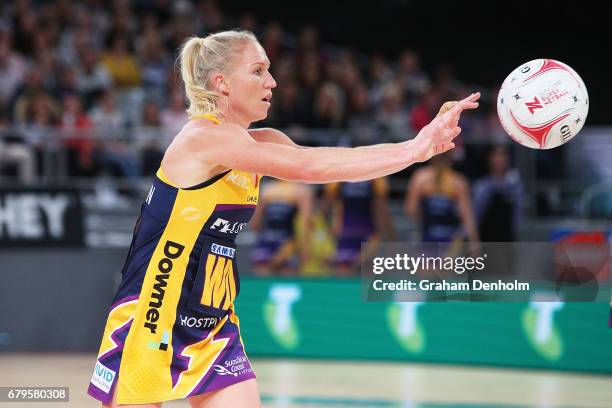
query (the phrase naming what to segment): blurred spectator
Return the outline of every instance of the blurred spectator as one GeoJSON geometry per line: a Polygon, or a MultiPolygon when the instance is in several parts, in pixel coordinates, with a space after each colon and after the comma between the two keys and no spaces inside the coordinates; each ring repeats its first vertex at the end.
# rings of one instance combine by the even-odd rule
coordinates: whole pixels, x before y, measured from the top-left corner
{"type": "Polygon", "coordinates": [[[95,143],[92,132],[92,123],[88,116],[83,111],[81,102],[77,94],[68,93],[63,96],[62,106],[63,110],[60,120],[60,125],[64,142],[68,149],[68,164],[69,174],[80,176],[94,176],[96,172],[93,151],[95,143]]]}
{"type": "Polygon", "coordinates": [[[308,247],[313,203],[313,194],[307,185],[280,180],[267,181],[260,195],[257,210],[250,224],[252,228],[258,232],[256,245],[251,254],[251,258],[256,274],[263,276],[273,274],[295,274],[298,270],[298,266],[308,261],[308,247]],[[296,233],[296,224],[302,224],[299,227],[302,246],[298,247],[296,233]]]}
{"type": "Polygon", "coordinates": [[[140,68],[136,60],[129,50],[129,42],[127,38],[118,35],[110,38],[109,47],[108,52],[103,54],[101,61],[111,75],[114,84],[119,90],[128,89],[140,85],[141,79],[141,73],[140,68]]]}
{"type": "Polygon", "coordinates": [[[77,68],[76,73],[76,79],[78,92],[82,97],[86,108],[91,107],[96,99],[100,96],[102,92],[110,87],[112,83],[111,77],[104,65],[100,63],[98,54],[94,49],[88,48],[80,54],[80,63],[77,68]]]}
{"type": "Polygon", "coordinates": [[[162,134],[160,109],[155,101],[145,101],[142,113],[142,124],[134,130],[135,139],[140,152],[140,158],[142,174],[147,175],[153,175],[159,168],[168,137],[174,137],[174,134],[165,138],[162,134]]]}
{"type": "Polygon", "coordinates": [[[373,54],[369,60],[369,74],[368,83],[371,103],[375,106],[379,105],[383,98],[384,93],[388,83],[392,81],[394,75],[387,62],[382,54],[373,54]]]}
{"type": "Polygon", "coordinates": [[[0,108],[8,108],[9,104],[12,100],[23,81],[27,72],[27,65],[25,60],[20,56],[13,52],[11,34],[10,36],[9,28],[6,23],[0,21],[0,108]]]}
{"type": "Polygon", "coordinates": [[[56,85],[53,91],[54,96],[58,99],[62,99],[64,95],[69,94],[73,94],[78,96],[78,87],[77,74],[74,68],[68,65],[63,66],[59,67],[59,80],[56,85]]]}
{"type": "Polygon", "coordinates": [[[337,241],[336,253],[332,261],[338,275],[345,276],[355,273],[361,263],[375,251],[381,239],[386,238],[392,240],[394,236],[387,200],[389,192],[388,183],[386,177],[373,180],[352,183],[333,183],[325,185],[324,195],[327,207],[331,209],[331,225],[332,231],[337,241]],[[365,248],[362,252],[362,245],[365,241],[365,248]]]}
{"type": "Polygon", "coordinates": [[[32,9],[27,9],[20,12],[16,15],[14,20],[15,22],[13,29],[13,42],[14,50],[23,55],[30,55],[34,53],[34,36],[37,25],[37,17],[35,11],[32,9]]]}
{"type": "Polygon", "coordinates": [[[158,32],[156,31],[148,31],[140,40],[140,50],[139,54],[142,68],[142,85],[145,92],[145,97],[149,99],[155,99],[159,103],[163,103],[167,97],[169,75],[170,77],[171,64],[166,54],[158,32]]]}
{"type": "Polygon", "coordinates": [[[351,135],[353,144],[360,145],[368,145],[378,142],[379,131],[373,117],[372,109],[369,103],[367,89],[364,84],[358,84],[349,95],[347,122],[349,133],[351,135]]]}
{"type": "Polygon", "coordinates": [[[306,64],[310,60],[320,64],[322,61],[322,57],[319,45],[319,36],[318,29],[312,25],[305,25],[301,30],[298,36],[298,40],[295,49],[296,61],[298,65],[306,64]]]}
{"type": "Polygon", "coordinates": [[[442,243],[461,242],[467,239],[471,242],[479,242],[479,237],[472,207],[468,182],[464,177],[452,169],[451,155],[447,153],[433,157],[429,164],[415,171],[408,185],[404,203],[405,213],[420,226],[420,242],[437,242],[442,243]]]}
{"type": "Polygon", "coordinates": [[[417,101],[420,96],[424,94],[429,87],[429,81],[426,75],[420,68],[420,61],[416,52],[412,50],[404,50],[399,57],[399,61],[398,80],[402,86],[407,105],[412,107],[417,101]]]}
{"type": "Polygon", "coordinates": [[[41,91],[35,93],[24,99],[17,117],[18,122],[21,126],[26,143],[37,151],[38,163],[42,162],[40,158],[44,155],[43,147],[54,148],[59,142],[59,140],[51,139],[55,134],[51,131],[59,122],[59,108],[57,102],[49,95],[41,91]]]}
{"type": "Polygon", "coordinates": [[[186,101],[183,91],[179,88],[174,88],[171,92],[169,106],[161,112],[161,123],[167,139],[168,140],[178,133],[187,122],[189,118],[186,111],[187,108],[186,101]]]}
{"type": "Polygon", "coordinates": [[[36,175],[36,158],[34,150],[29,146],[25,144],[22,135],[18,133],[16,129],[9,127],[8,115],[4,112],[0,112],[0,176],[6,175],[13,168],[19,182],[26,184],[30,184],[34,183],[36,175]]]}
{"type": "Polygon", "coordinates": [[[511,242],[517,240],[523,200],[523,191],[518,172],[514,169],[510,169],[508,150],[502,146],[497,146],[491,149],[489,156],[489,175],[475,182],[473,189],[475,212],[481,239],[485,242],[511,242]]]}
{"type": "Polygon", "coordinates": [[[96,104],[89,113],[89,115],[93,124],[96,128],[96,133],[98,134],[102,133],[110,138],[123,138],[126,131],[127,118],[125,116],[123,112],[118,109],[113,91],[109,90],[105,90],[100,95],[96,104]]]}
{"type": "Polygon", "coordinates": [[[266,25],[262,37],[262,41],[261,43],[268,57],[273,65],[284,51],[283,44],[283,29],[279,23],[274,22],[266,25]]]}
{"type": "Polygon", "coordinates": [[[440,90],[437,88],[431,88],[424,96],[423,100],[412,109],[410,113],[410,125],[414,132],[418,132],[432,120],[437,114],[444,100],[440,90]]]}
{"type": "Polygon", "coordinates": [[[344,115],[345,103],[345,96],[341,88],[335,82],[326,82],[320,88],[316,98],[312,120],[308,125],[315,128],[341,128],[345,126],[345,119],[344,115]]]}
{"type": "Polygon", "coordinates": [[[279,128],[286,128],[303,123],[307,114],[305,104],[300,99],[298,83],[292,79],[285,82],[283,86],[274,91],[273,103],[268,116],[265,122],[268,126],[279,128]]]}
{"type": "Polygon", "coordinates": [[[140,176],[140,164],[138,154],[134,150],[135,145],[128,140],[126,129],[126,119],[122,112],[117,109],[116,103],[114,95],[111,91],[106,91],[101,96],[98,103],[90,113],[91,120],[95,126],[95,130],[97,151],[100,157],[101,164],[108,174],[129,179],[134,179],[140,176]]]}
{"type": "Polygon", "coordinates": [[[401,86],[396,82],[391,82],[387,84],[384,92],[380,107],[376,115],[376,122],[377,126],[381,131],[381,137],[385,140],[393,142],[403,141],[409,139],[412,135],[408,120],[408,114],[403,107],[403,100],[401,86]]]}
{"type": "Polygon", "coordinates": [[[102,55],[101,61],[111,75],[115,87],[117,91],[118,102],[121,110],[126,113],[130,121],[138,117],[143,97],[143,93],[139,86],[141,82],[141,69],[134,56],[129,49],[129,42],[128,38],[121,35],[115,35],[110,38],[110,49],[102,55]]]}

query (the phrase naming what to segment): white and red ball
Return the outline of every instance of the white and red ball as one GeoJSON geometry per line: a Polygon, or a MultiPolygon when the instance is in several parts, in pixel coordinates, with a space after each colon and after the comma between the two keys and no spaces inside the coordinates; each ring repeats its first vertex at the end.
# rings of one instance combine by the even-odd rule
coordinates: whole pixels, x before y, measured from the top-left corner
{"type": "Polygon", "coordinates": [[[497,113],[502,125],[508,134],[517,142],[529,148],[548,149],[562,145],[572,139],[583,127],[588,113],[589,103],[587,90],[580,76],[568,65],[552,59],[536,59],[523,64],[510,73],[503,83],[498,95],[497,104],[497,113]]]}

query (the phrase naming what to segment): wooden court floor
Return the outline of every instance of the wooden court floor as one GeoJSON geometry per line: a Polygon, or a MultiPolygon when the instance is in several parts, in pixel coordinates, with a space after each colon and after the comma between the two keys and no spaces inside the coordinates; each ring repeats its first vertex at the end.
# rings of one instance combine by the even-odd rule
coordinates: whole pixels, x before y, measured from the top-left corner
{"type": "MultiPolygon", "coordinates": [[[[309,360],[252,359],[257,374],[264,407],[333,407],[360,407],[437,408],[461,407],[490,408],[553,407],[591,407],[612,408],[612,376],[562,372],[435,365],[370,362],[349,362],[309,360]]],[[[85,393],[95,361],[95,354],[17,354],[0,354],[0,386],[70,386],[70,403],[0,403],[0,407],[14,408],[59,407],[100,407],[98,403],[85,393]]],[[[189,407],[185,401],[173,401],[163,405],[167,407],[189,407]]]]}

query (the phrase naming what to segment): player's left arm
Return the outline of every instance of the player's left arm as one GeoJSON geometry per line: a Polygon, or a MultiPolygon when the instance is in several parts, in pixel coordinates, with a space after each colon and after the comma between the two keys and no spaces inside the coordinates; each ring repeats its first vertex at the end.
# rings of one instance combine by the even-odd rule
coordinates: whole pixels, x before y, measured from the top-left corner
{"type": "MultiPolygon", "coordinates": [[[[257,128],[255,129],[249,129],[248,132],[255,141],[259,142],[263,142],[281,144],[297,148],[309,148],[306,146],[301,146],[297,144],[288,136],[283,132],[273,128],[257,128]]],[[[456,101],[446,101],[441,107],[437,115],[439,116],[452,109],[458,102],[456,101]]]]}

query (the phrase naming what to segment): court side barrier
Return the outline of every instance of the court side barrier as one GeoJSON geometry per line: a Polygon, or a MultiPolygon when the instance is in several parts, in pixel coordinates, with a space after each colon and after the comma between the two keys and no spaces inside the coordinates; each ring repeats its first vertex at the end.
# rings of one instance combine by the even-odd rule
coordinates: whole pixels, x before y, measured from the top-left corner
{"type": "Polygon", "coordinates": [[[608,327],[609,304],[582,302],[571,303],[549,302],[509,303],[444,302],[418,303],[413,302],[387,303],[364,302],[361,298],[359,279],[303,279],[243,278],[236,308],[241,324],[241,331],[248,355],[255,357],[288,357],[307,358],[408,361],[414,362],[514,367],[612,373],[612,328],[608,327]]]}

